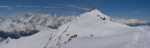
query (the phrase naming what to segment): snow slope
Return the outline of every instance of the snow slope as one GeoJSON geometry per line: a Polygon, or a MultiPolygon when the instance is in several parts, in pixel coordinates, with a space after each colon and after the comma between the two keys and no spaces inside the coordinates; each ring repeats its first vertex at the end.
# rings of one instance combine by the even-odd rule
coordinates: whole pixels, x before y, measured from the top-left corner
{"type": "Polygon", "coordinates": [[[50,37],[52,33],[56,32],[56,30],[47,28],[45,28],[38,33],[31,36],[19,38],[20,39],[14,39],[8,38],[4,41],[1,43],[0,48],[44,48],[45,44],[49,41],[49,37],[50,37]]]}
{"type": "MultiPolygon", "coordinates": [[[[54,37],[52,41],[51,39],[51,42],[48,47],[60,47],[64,46],[63,48],[88,48],[86,47],[93,48],[112,48],[112,47],[116,48],[127,47],[125,46],[130,47],[130,43],[131,45],[133,42],[133,46],[136,47],[138,46],[134,46],[134,42],[136,44],[140,44],[136,42],[140,41],[145,39],[139,39],[142,38],[145,38],[146,33],[144,33],[142,32],[146,32],[140,28],[129,27],[129,26],[122,24],[116,23],[111,21],[111,18],[103,14],[99,11],[96,9],[91,11],[80,15],[77,19],[71,22],[60,27],[58,31],[55,36],[55,39],[54,37]],[[101,19],[103,18],[106,18],[106,20],[101,19]],[[65,46],[64,45],[64,44],[68,44],[65,46]],[[144,35],[144,37],[143,37],[143,33],[144,35]],[[97,42],[96,44],[94,43],[97,42]],[[93,38],[94,36],[94,40],[93,38]],[[97,16],[98,15],[100,16],[97,16]],[[86,37],[88,38],[85,38],[86,37]],[[72,40],[74,41],[71,41],[72,40]],[[82,40],[84,41],[81,41],[82,40]],[[54,44],[55,43],[57,44],[54,44]]],[[[144,47],[146,46],[141,46],[144,47]]]]}
{"type": "MultiPolygon", "coordinates": [[[[143,27],[131,27],[126,25],[113,22],[109,16],[105,15],[98,10],[96,9],[89,11],[83,14],[82,14],[75,19],[68,23],[64,24],[57,29],[55,29],[45,28],[45,27],[41,29],[41,31],[36,34],[27,37],[23,37],[19,39],[13,39],[9,38],[4,41],[0,44],[0,48],[150,48],[150,43],[149,38],[150,40],[150,34],[147,29],[143,29],[143,27]]],[[[148,26],[147,28],[149,28],[148,26]]]]}

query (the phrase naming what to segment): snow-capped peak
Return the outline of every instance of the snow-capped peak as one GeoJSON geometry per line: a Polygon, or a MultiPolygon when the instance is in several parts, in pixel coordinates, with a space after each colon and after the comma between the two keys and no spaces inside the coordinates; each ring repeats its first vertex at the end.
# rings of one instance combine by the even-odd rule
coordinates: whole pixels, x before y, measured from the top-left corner
{"type": "Polygon", "coordinates": [[[95,15],[99,15],[103,17],[105,16],[107,15],[105,15],[97,9],[92,9],[83,14],[88,14],[95,15]]]}
{"type": "Polygon", "coordinates": [[[96,19],[101,20],[105,20],[110,21],[110,17],[104,14],[97,9],[93,9],[88,11],[87,12],[80,15],[80,18],[83,20],[84,19],[88,20],[86,19],[93,19],[91,20],[95,19],[94,20],[96,19]]]}

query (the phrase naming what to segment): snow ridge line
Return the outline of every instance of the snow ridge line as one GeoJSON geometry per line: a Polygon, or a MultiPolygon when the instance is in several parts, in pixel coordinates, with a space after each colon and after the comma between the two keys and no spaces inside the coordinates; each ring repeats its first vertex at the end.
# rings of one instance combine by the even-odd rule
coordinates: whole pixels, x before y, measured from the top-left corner
{"type": "Polygon", "coordinates": [[[68,28],[69,28],[71,23],[69,23],[69,24],[63,32],[57,37],[59,37],[59,41],[58,39],[56,46],[57,44],[59,48],[61,47],[62,43],[60,43],[61,38],[63,34],[63,33],[67,32],[68,28]]]}
{"type": "Polygon", "coordinates": [[[47,47],[50,42],[52,38],[53,34],[52,33],[48,41],[44,47],[45,48],[47,47]]]}
{"type": "Polygon", "coordinates": [[[71,23],[69,23],[65,30],[62,32],[56,35],[54,33],[50,36],[49,40],[46,44],[44,48],[51,48],[55,47],[58,48],[56,47],[60,48],[61,44],[60,42],[61,38],[61,37],[63,34],[63,33],[67,32],[68,29],[71,23]],[[55,44],[55,46],[47,46],[50,44],[51,45],[55,44]],[[54,43],[52,42],[55,41],[54,43]],[[59,40],[56,40],[57,39],[59,40]]]}

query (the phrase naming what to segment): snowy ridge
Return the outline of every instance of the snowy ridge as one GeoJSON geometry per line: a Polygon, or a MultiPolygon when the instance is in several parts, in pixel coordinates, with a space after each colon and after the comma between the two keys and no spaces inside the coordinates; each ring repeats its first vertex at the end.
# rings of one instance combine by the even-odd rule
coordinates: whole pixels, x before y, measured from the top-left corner
{"type": "MultiPolygon", "coordinates": [[[[137,29],[130,27],[126,25],[121,24],[112,22],[111,20],[110,22],[110,17],[101,15],[101,11],[100,13],[97,9],[93,10],[89,12],[82,14],[78,17],[76,21],[73,21],[60,27],[58,31],[55,36],[56,37],[52,39],[51,42],[48,47],[57,48],[58,46],[58,48],[63,46],[64,44],[68,44],[64,47],[62,48],[85,48],[89,47],[90,48],[94,48],[91,46],[92,47],[85,45],[85,47],[83,47],[81,46],[85,44],[81,44],[82,41],[80,42],[80,39],[72,43],[68,43],[73,40],[75,39],[73,38],[81,38],[81,39],[85,37],[89,37],[89,38],[93,37],[97,37],[101,39],[101,37],[103,38],[104,36],[104,38],[108,36],[109,37],[107,38],[112,38],[114,42],[115,40],[115,39],[124,38],[126,38],[122,40],[123,41],[125,41],[123,43],[129,42],[135,39],[136,38],[140,38],[135,36],[137,36],[136,32],[137,33],[138,32],[142,32],[138,29],[137,29]],[[105,20],[104,20],[100,17],[104,17],[107,19],[105,20]],[[127,38],[129,38],[129,39],[125,39],[127,38]],[[99,15],[101,16],[96,16],[99,15]],[[79,40],[79,43],[76,42],[78,42],[79,40]]],[[[117,40],[116,43],[117,44],[122,44],[121,40],[119,41],[121,42],[117,43],[117,40]]],[[[105,45],[112,45],[108,43],[108,44],[105,45]]],[[[102,47],[104,46],[100,46],[99,45],[97,46],[102,47]]],[[[110,39],[107,41],[111,40],[112,39],[110,39]]],[[[86,41],[89,42],[91,41],[86,41]]],[[[91,43],[90,45],[92,45],[91,43]]],[[[105,46],[104,48],[106,48],[105,46]]]]}
{"type": "Polygon", "coordinates": [[[105,15],[98,10],[96,9],[94,9],[92,10],[82,14],[76,18],[75,18],[69,22],[66,22],[68,23],[62,25],[57,29],[51,29],[46,27],[41,28],[41,29],[38,33],[27,37],[23,37],[18,39],[13,39],[9,38],[4,41],[0,44],[0,48],[149,48],[150,43],[149,38],[150,40],[150,34],[146,28],[146,30],[141,27],[132,27],[122,24],[111,21],[111,19],[110,17],[105,15]]]}

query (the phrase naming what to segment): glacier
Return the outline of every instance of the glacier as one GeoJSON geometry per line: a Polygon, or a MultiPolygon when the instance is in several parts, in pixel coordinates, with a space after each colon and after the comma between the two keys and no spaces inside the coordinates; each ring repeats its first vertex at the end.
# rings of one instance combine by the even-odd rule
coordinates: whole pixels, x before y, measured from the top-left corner
{"type": "Polygon", "coordinates": [[[50,16],[43,15],[29,16],[28,14],[26,15],[30,17],[24,18],[20,17],[22,18],[18,19],[24,22],[28,24],[23,26],[24,27],[19,27],[23,25],[21,24],[23,23],[11,24],[10,22],[12,21],[5,21],[5,22],[10,24],[6,24],[2,25],[1,30],[5,31],[6,32],[11,32],[15,30],[19,31],[24,31],[23,29],[25,28],[32,30],[38,30],[38,32],[32,35],[23,37],[17,39],[13,39],[9,37],[7,37],[4,41],[0,42],[0,48],[150,48],[150,36],[149,29],[150,27],[146,26],[133,27],[123,24],[112,21],[111,17],[108,16],[104,14],[97,9],[94,9],[79,15],[80,16],[75,17],[68,17],[66,20],[66,17],[61,20],[55,18],[49,18],[51,19],[55,19],[61,21],[59,22],[66,21],[60,24],[62,25],[60,26],[56,29],[48,27],[50,26],[48,25],[54,25],[58,26],[56,24],[52,24],[56,22],[48,23],[52,21],[47,19],[50,16]],[[3,27],[5,28],[7,29],[3,29],[3,27]],[[13,24],[13,28],[12,27],[13,24]],[[20,28],[24,28],[22,29],[20,28]],[[8,27],[5,27],[6,26],[8,27]],[[15,29],[16,28],[18,29],[15,29]]]}

